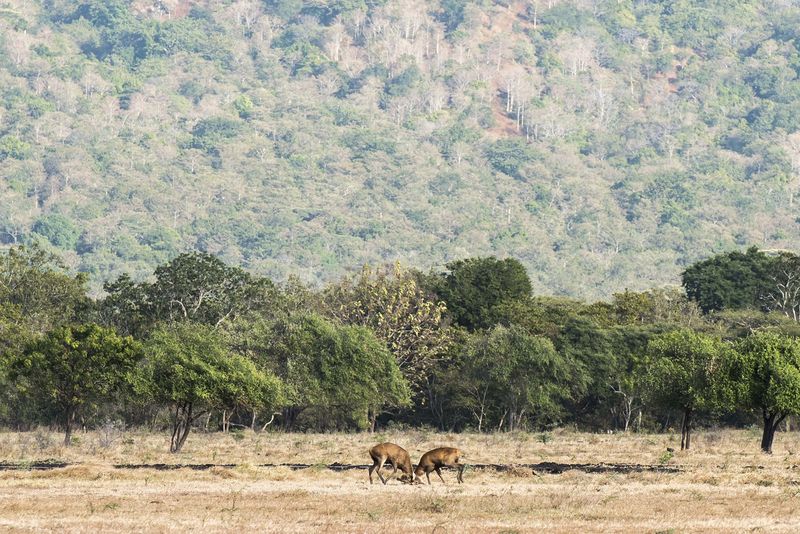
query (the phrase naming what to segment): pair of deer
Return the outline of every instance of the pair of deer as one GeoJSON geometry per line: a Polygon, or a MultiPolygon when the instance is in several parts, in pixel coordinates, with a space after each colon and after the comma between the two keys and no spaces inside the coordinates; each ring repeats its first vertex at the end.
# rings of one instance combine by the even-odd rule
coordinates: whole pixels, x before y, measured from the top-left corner
{"type": "Polygon", "coordinates": [[[373,484],[372,473],[377,469],[378,476],[384,485],[392,478],[399,469],[404,474],[398,479],[405,483],[422,483],[421,476],[424,472],[429,485],[431,484],[429,475],[431,471],[435,471],[444,484],[440,469],[442,467],[451,467],[458,470],[457,481],[462,484],[465,464],[458,463],[462,453],[457,448],[447,447],[438,448],[427,452],[422,456],[412,475],[412,464],[409,454],[404,448],[392,443],[382,443],[371,448],[369,452],[374,464],[369,468],[369,475],[370,483],[373,484]],[[392,473],[384,479],[380,471],[387,461],[393,468],[392,473]]]}

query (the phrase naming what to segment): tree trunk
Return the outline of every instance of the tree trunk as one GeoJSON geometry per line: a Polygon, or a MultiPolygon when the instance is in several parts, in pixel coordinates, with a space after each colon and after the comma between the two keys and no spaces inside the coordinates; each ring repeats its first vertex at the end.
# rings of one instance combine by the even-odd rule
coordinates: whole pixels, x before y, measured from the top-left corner
{"type": "Polygon", "coordinates": [[[282,413],[283,417],[283,422],[284,430],[288,432],[292,431],[297,418],[302,410],[303,409],[294,406],[290,406],[283,409],[282,413]]]}
{"type": "Polygon", "coordinates": [[[161,410],[157,409],[156,410],[151,412],[152,416],[150,419],[150,433],[155,432],[156,425],[158,421],[158,417],[161,410]]]}
{"type": "Polygon", "coordinates": [[[427,396],[428,396],[428,406],[431,414],[437,425],[440,430],[445,430],[444,411],[442,410],[441,403],[435,392],[434,385],[428,376],[425,383],[427,396]]]}
{"type": "Polygon", "coordinates": [[[268,426],[274,421],[275,415],[277,415],[277,413],[273,413],[271,416],[270,420],[265,423],[262,427],[261,430],[262,432],[265,431],[268,426]]]}
{"type": "Polygon", "coordinates": [[[68,447],[71,446],[72,427],[76,416],[76,410],[74,406],[69,406],[65,412],[65,419],[64,423],[65,429],[65,435],[64,446],[68,447]]]}
{"type": "Polygon", "coordinates": [[[623,418],[623,430],[626,434],[629,429],[630,423],[633,413],[633,403],[634,397],[632,396],[625,395],[623,399],[622,420],[623,418]]]}
{"type": "Polygon", "coordinates": [[[692,411],[690,408],[686,408],[684,412],[682,421],[681,430],[682,431],[681,438],[681,450],[687,450],[690,448],[691,430],[691,421],[692,411]]]}
{"type": "Polygon", "coordinates": [[[508,412],[508,410],[506,410],[503,414],[498,425],[498,431],[502,431],[505,421],[506,416],[508,412]]]}
{"type": "Polygon", "coordinates": [[[786,414],[770,413],[763,411],[764,425],[762,436],[761,447],[763,453],[772,454],[772,447],[776,430],[786,416],[786,414]]]}
{"type": "Polygon", "coordinates": [[[192,415],[193,403],[184,403],[176,405],[175,418],[173,424],[173,430],[170,447],[170,452],[175,453],[180,452],[190,431],[193,419],[192,415]]]}

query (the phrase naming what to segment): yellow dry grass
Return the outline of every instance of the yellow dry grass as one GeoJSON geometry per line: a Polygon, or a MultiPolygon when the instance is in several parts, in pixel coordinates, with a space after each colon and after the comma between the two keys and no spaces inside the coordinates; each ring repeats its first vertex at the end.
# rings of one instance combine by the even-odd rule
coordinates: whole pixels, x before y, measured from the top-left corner
{"type": "Polygon", "coordinates": [[[769,457],[758,452],[758,431],[726,431],[698,432],[692,451],[667,457],[665,448],[677,446],[673,435],[606,435],[558,431],[545,435],[533,433],[478,435],[413,431],[378,434],[219,434],[193,434],[180,455],[169,455],[165,435],[133,432],[109,446],[101,446],[99,434],[79,434],[79,443],[68,449],[59,445],[59,435],[43,433],[0,433],[0,460],[27,462],[51,458],[74,463],[69,467],[44,471],[0,471],[0,530],[14,532],[47,531],[93,532],[100,531],[164,532],[198,530],[205,532],[242,531],[285,532],[508,532],[799,532],[800,524],[800,434],[778,434],[774,454],[769,457]],[[466,470],[465,484],[456,485],[454,472],[444,472],[445,486],[434,476],[432,486],[409,486],[395,482],[370,486],[365,469],[335,472],[320,466],[331,463],[368,464],[367,448],[380,441],[392,441],[407,447],[414,460],[431,448],[446,444],[461,447],[469,463],[521,464],[542,462],[658,464],[662,462],[683,467],[681,473],[587,473],[571,470],[559,475],[535,474],[522,467],[505,472],[466,470]],[[203,471],[184,469],[171,471],[116,469],[114,463],[199,463],[238,464],[235,468],[216,467],[203,471]],[[320,465],[304,470],[259,467],[265,463],[302,463],[320,465]]]}

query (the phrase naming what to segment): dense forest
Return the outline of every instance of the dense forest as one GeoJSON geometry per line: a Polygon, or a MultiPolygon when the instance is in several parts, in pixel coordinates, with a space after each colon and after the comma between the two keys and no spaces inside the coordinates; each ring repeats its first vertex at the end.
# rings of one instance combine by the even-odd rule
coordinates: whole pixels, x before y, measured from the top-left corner
{"type": "Polygon", "coordinates": [[[515,257],[527,268],[534,293],[603,300],[626,288],[637,291],[676,283],[686,267],[711,255],[754,244],[768,250],[800,248],[795,199],[800,165],[800,8],[789,0],[429,0],[231,0],[223,2],[180,0],[2,0],[0,14],[0,246],[36,243],[61,257],[70,269],[88,274],[90,294],[99,297],[102,284],[127,272],[137,284],[179,253],[198,249],[258,275],[285,282],[290,274],[321,287],[359,265],[398,262],[424,270],[473,256],[515,257]]]}
{"type": "Polygon", "coordinates": [[[689,266],[682,274],[684,289],[626,291],[596,303],[534,294],[531,279],[519,260],[475,257],[448,263],[445,270],[424,272],[396,264],[363,270],[315,289],[292,277],[279,284],[202,252],[184,253],[157,267],[147,281],[136,282],[126,274],[105,284],[103,298],[91,298],[85,273],[71,274],[58,257],[37,246],[14,246],[0,258],[0,425],[23,430],[42,425],[62,428],[69,446],[74,428],[119,424],[171,430],[171,451],[180,451],[192,429],[372,430],[389,426],[486,431],[544,430],[565,425],[600,431],[681,429],[681,447],[690,448],[692,428],[702,424],[762,425],[762,450],[771,451],[775,433],[800,413],[800,256],[791,253],[767,254],[755,248],[720,254],[689,266]]]}

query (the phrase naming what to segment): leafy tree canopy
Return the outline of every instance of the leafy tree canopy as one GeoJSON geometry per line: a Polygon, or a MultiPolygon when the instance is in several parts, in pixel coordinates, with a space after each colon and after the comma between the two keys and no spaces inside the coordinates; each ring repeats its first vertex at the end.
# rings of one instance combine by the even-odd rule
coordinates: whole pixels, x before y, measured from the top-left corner
{"type": "Polygon", "coordinates": [[[747,308],[760,309],[763,305],[763,298],[771,288],[769,274],[774,260],[754,247],[750,247],[745,253],[736,251],[717,255],[707,260],[695,263],[683,272],[683,285],[689,298],[694,299],[705,313],[727,309],[747,308]]]}
{"type": "Polygon", "coordinates": [[[500,260],[494,257],[472,258],[447,263],[447,272],[427,278],[430,287],[446,304],[456,323],[470,330],[489,328],[497,322],[500,306],[516,300],[523,300],[530,297],[532,290],[530,280],[524,267],[518,260],[511,258],[500,260]]]}
{"type": "Polygon", "coordinates": [[[121,389],[128,386],[132,378],[131,374],[141,355],[141,346],[130,337],[120,337],[112,330],[93,324],[57,327],[44,336],[29,343],[21,353],[12,358],[9,364],[10,376],[30,399],[43,408],[51,406],[58,410],[65,429],[65,445],[70,445],[71,432],[77,416],[88,411],[94,404],[113,401],[121,389]]]}

